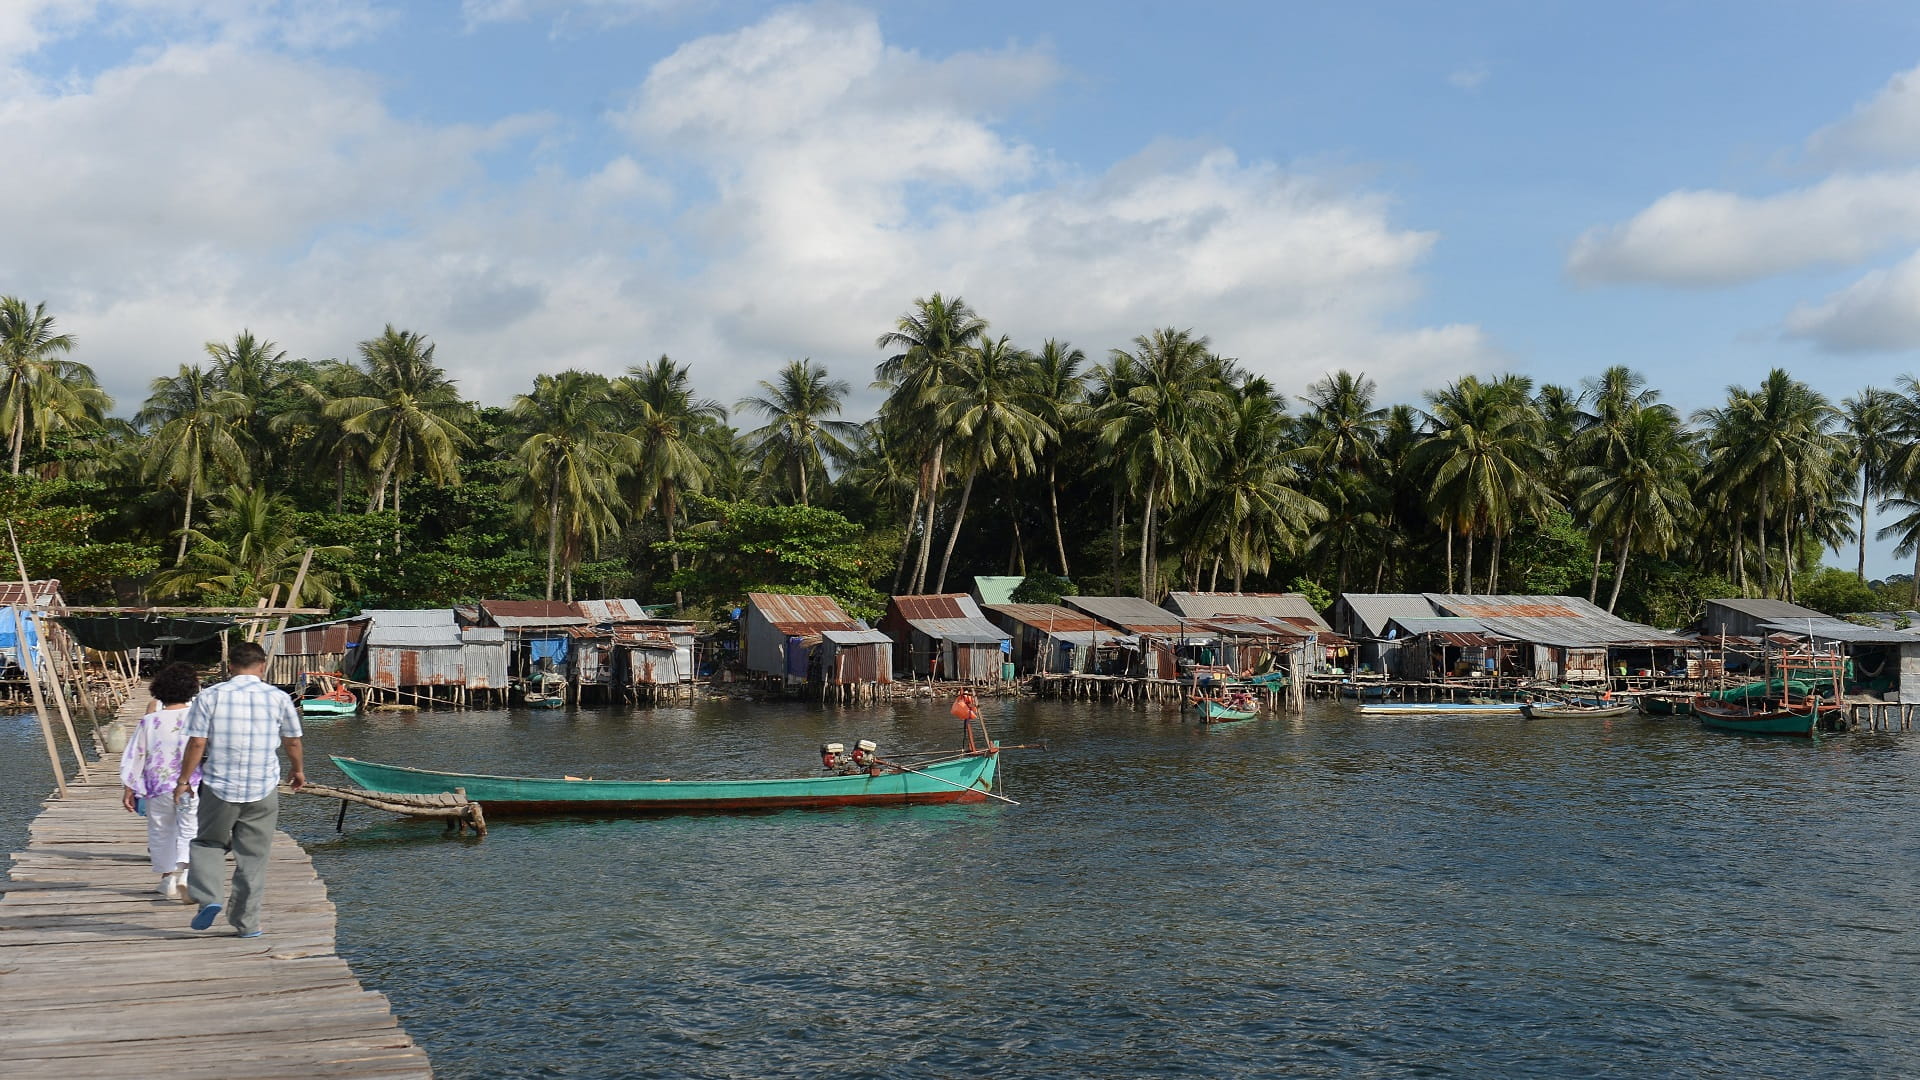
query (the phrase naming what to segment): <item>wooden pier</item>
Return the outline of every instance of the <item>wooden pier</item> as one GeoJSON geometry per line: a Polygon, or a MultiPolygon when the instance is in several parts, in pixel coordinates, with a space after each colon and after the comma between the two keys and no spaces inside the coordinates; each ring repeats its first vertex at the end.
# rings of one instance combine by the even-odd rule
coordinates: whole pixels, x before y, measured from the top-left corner
{"type": "Polygon", "coordinates": [[[271,853],[260,939],[240,940],[223,920],[204,933],[189,929],[193,906],[158,896],[146,849],[144,820],[121,808],[117,755],[94,762],[91,782],[68,782],[66,798],[50,798],[30,827],[29,845],[15,859],[0,907],[0,1074],[9,1080],[196,1077],[217,1080],[432,1077],[428,1057],[399,1026],[384,995],[363,989],[335,949],[335,911],[308,857],[287,834],[277,832],[271,853]]]}

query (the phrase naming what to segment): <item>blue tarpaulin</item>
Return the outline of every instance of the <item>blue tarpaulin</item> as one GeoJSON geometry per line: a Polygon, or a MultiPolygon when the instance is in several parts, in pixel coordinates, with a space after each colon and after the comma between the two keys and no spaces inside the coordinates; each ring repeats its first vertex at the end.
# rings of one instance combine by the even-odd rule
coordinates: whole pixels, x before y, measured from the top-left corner
{"type": "Polygon", "coordinates": [[[570,639],[564,637],[530,639],[528,643],[531,659],[536,664],[543,660],[551,660],[555,668],[563,667],[569,654],[570,639]]]}
{"type": "Polygon", "coordinates": [[[0,609],[0,649],[16,660],[20,654],[20,622],[24,620],[28,647],[37,658],[39,643],[39,630],[36,619],[15,609],[0,609]]]}

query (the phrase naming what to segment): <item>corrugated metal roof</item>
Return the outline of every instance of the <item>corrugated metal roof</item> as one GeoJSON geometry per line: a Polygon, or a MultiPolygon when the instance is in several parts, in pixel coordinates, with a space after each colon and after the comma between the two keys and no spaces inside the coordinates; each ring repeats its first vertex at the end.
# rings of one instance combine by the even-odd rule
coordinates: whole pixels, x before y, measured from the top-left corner
{"type": "Polygon", "coordinates": [[[362,616],[373,620],[375,624],[388,627],[409,626],[434,626],[453,622],[453,610],[449,608],[429,609],[369,609],[362,612],[362,616]]]}
{"type": "Polygon", "coordinates": [[[1766,622],[1805,618],[1824,619],[1829,617],[1825,613],[1781,600],[1761,598],[1726,598],[1705,600],[1706,607],[1718,606],[1766,622]]]}
{"type": "Polygon", "coordinates": [[[1105,625],[1084,613],[1058,605],[1046,604],[989,604],[987,610],[1039,631],[1056,635],[1083,632],[1107,632],[1105,625]]]}
{"type": "Polygon", "coordinates": [[[1224,615],[1251,615],[1306,619],[1319,629],[1331,629],[1304,595],[1296,593],[1174,592],[1169,594],[1168,607],[1177,614],[1189,617],[1206,618],[1224,615]]]}
{"type": "Polygon", "coordinates": [[[894,596],[889,598],[889,616],[895,616],[910,621],[933,619],[985,618],[971,596],[963,593],[894,596]]]}
{"type": "Polygon", "coordinates": [[[574,605],[581,615],[596,623],[611,623],[644,621],[651,618],[644,606],[634,599],[580,600],[574,605]]]}
{"type": "Polygon", "coordinates": [[[60,581],[56,579],[31,580],[24,586],[18,581],[0,582],[0,606],[31,607],[63,607],[60,581]]]}
{"type": "Polygon", "coordinates": [[[497,627],[466,627],[461,631],[464,642],[475,644],[484,644],[505,643],[505,631],[497,627]]]}
{"type": "Polygon", "coordinates": [[[1172,613],[1138,597],[1116,596],[1074,596],[1061,598],[1064,605],[1084,612],[1110,625],[1135,633],[1177,634],[1181,628],[1181,620],[1172,613]]]}
{"type": "Polygon", "coordinates": [[[1472,618],[1498,617],[1515,618],[1614,618],[1596,605],[1578,598],[1567,596],[1504,595],[1500,594],[1478,595],[1429,593],[1427,597],[1443,614],[1472,618]]]}
{"type": "Polygon", "coordinates": [[[1414,618],[1434,617],[1437,613],[1433,604],[1425,594],[1349,594],[1343,594],[1338,603],[1347,604],[1366,635],[1377,638],[1383,636],[1389,622],[1401,617],[1414,618]]]}
{"type": "Polygon", "coordinates": [[[820,638],[838,645],[849,645],[873,643],[891,643],[892,639],[882,631],[869,629],[853,630],[828,629],[820,632],[820,638]]]}
{"type": "Polygon", "coordinates": [[[1025,579],[1024,576],[975,576],[974,594],[982,605],[1009,604],[1013,593],[1025,579]]]}
{"type": "Polygon", "coordinates": [[[845,613],[832,598],[824,596],[764,593],[749,593],[747,603],[756,610],[776,629],[790,636],[802,636],[828,629],[843,630],[866,630],[865,626],[845,613]]]}
{"type": "Polygon", "coordinates": [[[1633,646],[1662,647],[1689,644],[1688,639],[1614,616],[1588,601],[1568,596],[1471,595],[1427,593],[1434,606],[1447,614],[1477,619],[1489,633],[1524,642],[1574,648],[1594,648],[1606,646],[1633,646]]]}
{"type": "Polygon", "coordinates": [[[1423,633],[1445,632],[1466,633],[1484,632],[1486,628],[1477,620],[1460,617],[1433,616],[1420,618],[1398,617],[1390,620],[1389,633],[1396,629],[1400,632],[1393,636],[1404,637],[1416,636],[1423,633]]]}
{"type": "Polygon", "coordinates": [[[452,609],[430,609],[426,610],[389,611],[385,610],[362,613],[372,617],[372,624],[363,638],[363,644],[370,647],[412,647],[427,648],[462,645],[461,632],[455,621],[452,609]]]}
{"type": "Polygon", "coordinates": [[[479,606],[487,620],[502,628],[562,627],[587,625],[589,621],[574,604],[558,601],[525,601],[483,600],[479,606]]]}
{"type": "Polygon", "coordinates": [[[982,617],[911,619],[909,624],[934,639],[963,644],[983,644],[1010,641],[1010,635],[982,617]]]}
{"type": "Polygon", "coordinates": [[[1863,626],[1843,620],[1823,616],[1814,618],[1799,618],[1764,622],[1765,627],[1800,637],[1811,636],[1817,639],[1849,643],[1876,643],[1920,645],[1920,634],[1878,627],[1863,626]]]}

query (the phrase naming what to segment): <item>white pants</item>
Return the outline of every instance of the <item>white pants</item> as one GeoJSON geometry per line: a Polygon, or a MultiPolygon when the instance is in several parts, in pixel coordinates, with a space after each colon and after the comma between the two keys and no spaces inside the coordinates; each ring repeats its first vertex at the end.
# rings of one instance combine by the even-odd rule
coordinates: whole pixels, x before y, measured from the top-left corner
{"type": "Polygon", "coordinates": [[[155,873],[166,874],[185,867],[189,862],[189,845],[197,833],[197,799],[191,792],[176,803],[171,794],[145,800],[148,831],[148,849],[155,873]]]}

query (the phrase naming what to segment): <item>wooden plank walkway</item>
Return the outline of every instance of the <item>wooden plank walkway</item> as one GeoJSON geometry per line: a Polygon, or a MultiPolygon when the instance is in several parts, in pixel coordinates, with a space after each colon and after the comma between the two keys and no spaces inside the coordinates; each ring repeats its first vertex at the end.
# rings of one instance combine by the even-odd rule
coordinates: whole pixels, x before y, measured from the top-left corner
{"type": "Polygon", "coordinates": [[[426,1055],[399,1026],[384,995],[365,990],[335,951],[335,912],[308,856],[285,832],[275,834],[259,939],[239,940],[223,919],[205,933],[191,930],[192,905],[160,898],[146,852],[144,820],[121,809],[117,754],[93,767],[93,783],[70,783],[67,799],[51,798],[31,825],[27,851],[17,853],[0,909],[0,1075],[12,1080],[115,1077],[164,1078],[425,1078],[433,1075],[426,1055]]]}

